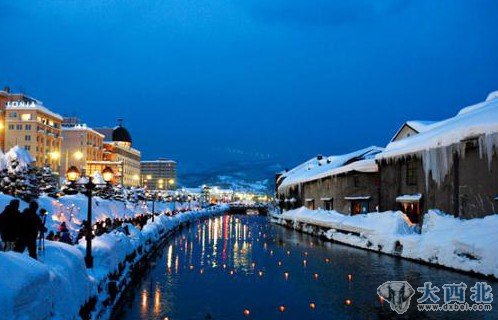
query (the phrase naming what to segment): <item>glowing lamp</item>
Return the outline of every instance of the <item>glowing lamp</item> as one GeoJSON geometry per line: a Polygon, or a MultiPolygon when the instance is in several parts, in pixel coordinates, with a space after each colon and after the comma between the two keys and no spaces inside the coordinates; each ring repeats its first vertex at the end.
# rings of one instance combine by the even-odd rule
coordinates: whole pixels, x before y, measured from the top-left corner
{"type": "Polygon", "coordinates": [[[83,157],[83,153],[80,151],[76,151],[74,154],[74,158],[78,161],[80,161],[83,157]]]}
{"type": "Polygon", "coordinates": [[[285,312],[286,308],[285,305],[282,305],[278,307],[278,310],[281,312],[285,312]]]}
{"type": "Polygon", "coordinates": [[[111,182],[114,176],[114,172],[113,171],[110,167],[107,167],[103,169],[102,174],[103,179],[107,182],[111,182]]]}
{"type": "Polygon", "coordinates": [[[345,305],[348,306],[352,305],[352,301],[350,299],[346,299],[344,302],[345,305]]]}
{"type": "Polygon", "coordinates": [[[244,309],[243,313],[245,317],[246,316],[249,316],[250,314],[250,310],[248,309],[244,309]]]}
{"type": "Polygon", "coordinates": [[[66,177],[68,181],[72,182],[76,182],[76,181],[80,176],[80,172],[75,166],[71,166],[67,171],[66,173],[66,177]]]}
{"type": "Polygon", "coordinates": [[[315,273],[313,276],[315,280],[317,280],[319,275],[317,274],[319,273],[315,273]]]}
{"type": "Polygon", "coordinates": [[[348,274],[348,276],[347,276],[349,281],[352,281],[352,274],[348,274]]]}
{"type": "Polygon", "coordinates": [[[314,310],[316,308],[316,304],[312,302],[309,304],[310,308],[310,309],[314,310]]]}

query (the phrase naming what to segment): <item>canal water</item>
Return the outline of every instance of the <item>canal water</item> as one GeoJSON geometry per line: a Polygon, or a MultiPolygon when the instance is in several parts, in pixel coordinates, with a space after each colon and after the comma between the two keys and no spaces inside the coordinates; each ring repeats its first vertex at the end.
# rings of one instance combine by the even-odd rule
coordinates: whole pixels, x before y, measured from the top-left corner
{"type": "MultiPolygon", "coordinates": [[[[379,285],[388,280],[406,280],[415,288],[422,286],[425,281],[432,281],[433,285],[441,286],[446,283],[466,283],[469,288],[482,279],[350,247],[323,241],[314,237],[267,223],[266,217],[256,216],[226,215],[195,223],[177,234],[164,248],[143,277],[143,281],[130,291],[119,314],[114,318],[130,320],[223,319],[411,319],[498,319],[497,308],[491,312],[418,312],[415,306],[422,293],[416,293],[411,300],[411,306],[407,313],[399,316],[391,310],[387,302],[379,300],[376,291],[379,285]]],[[[497,283],[490,281],[496,297],[497,283]]],[[[467,302],[470,294],[467,288],[467,302]]]]}

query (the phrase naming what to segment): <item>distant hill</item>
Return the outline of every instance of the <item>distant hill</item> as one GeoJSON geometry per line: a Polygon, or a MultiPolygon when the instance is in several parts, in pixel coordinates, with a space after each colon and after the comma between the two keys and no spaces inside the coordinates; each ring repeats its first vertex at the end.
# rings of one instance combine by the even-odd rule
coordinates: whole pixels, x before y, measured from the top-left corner
{"type": "Polygon", "coordinates": [[[194,187],[205,184],[217,185],[224,188],[232,188],[237,190],[254,191],[272,193],[274,189],[274,179],[275,173],[283,169],[281,165],[274,163],[270,160],[238,160],[230,161],[204,168],[190,168],[187,172],[179,170],[179,182],[181,186],[194,187]]]}

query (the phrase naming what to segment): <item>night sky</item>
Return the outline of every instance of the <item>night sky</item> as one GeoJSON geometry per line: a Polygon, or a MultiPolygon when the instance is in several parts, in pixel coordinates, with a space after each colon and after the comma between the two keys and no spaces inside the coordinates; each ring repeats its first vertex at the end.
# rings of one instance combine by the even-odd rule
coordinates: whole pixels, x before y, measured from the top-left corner
{"type": "Polygon", "coordinates": [[[322,152],[327,155],[346,152],[374,144],[384,146],[404,120],[436,120],[454,115],[460,107],[485,99],[488,92],[498,89],[498,1],[469,1],[285,0],[127,0],[43,0],[0,0],[0,87],[8,85],[15,91],[22,91],[42,100],[46,106],[61,114],[76,115],[92,126],[113,125],[122,117],[144,159],[165,156],[179,160],[185,170],[218,165],[237,159],[262,160],[288,167],[322,152]]]}

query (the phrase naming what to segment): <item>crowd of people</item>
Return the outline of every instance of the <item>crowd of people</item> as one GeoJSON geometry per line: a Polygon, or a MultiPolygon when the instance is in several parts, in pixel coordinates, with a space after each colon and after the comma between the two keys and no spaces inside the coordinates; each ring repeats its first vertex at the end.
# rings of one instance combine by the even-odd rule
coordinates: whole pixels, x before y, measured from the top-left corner
{"type": "MultiPolygon", "coordinates": [[[[22,213],[19,209],[20,205],[20,201],[13,198],[0,215],[0,236],[2,241],[0,244],[0,249],[4,251],[14,251],[22,253],[27,249],[31,258],[37,259],[37,239],[40,239],[40,246],[43,243],[47,229],[45,226],[47,211],[43,208],[39,210],[38,203],[34,201],[30,202],[28,208],[24,209],[22,213]]],[[[152,216],[152,214],[143,214],[130,218],[118,218],[114,219],[108,218],[104,220],[98,221],[91,227],[93,228],[92,235],[98,236],[116,229],[124,230],[128,235],[127,224],[131,224],[141,230],[152,216]]],[[[83,221],[75,237],[72,236],[66,222],[62,222],[55,233],[52,229],[46,237],[47,240],[63,242],[72,245],[76,243],[87,234],[86,221],[83,221]]],[[[188,211],[184,209],[164,213],[170,217],[181,212],[188,211]]]]}
{"type": "Polygon", "coordinates": [[[42,208],[38,214],[38,204],[34,201],[30,202],[28,208],[24,209],[22,214],[19,209],[20,205],[20,200],[14,199],[8,204],[0,215],[0,233],[4,246],[4,251],[11,250],[22,253],[27,249],[31,258],[37,259],[37,246],[36,242],[40,233],[47,232],[43,221],[40,215],[44,217],[47,211],[42,208]]]}

